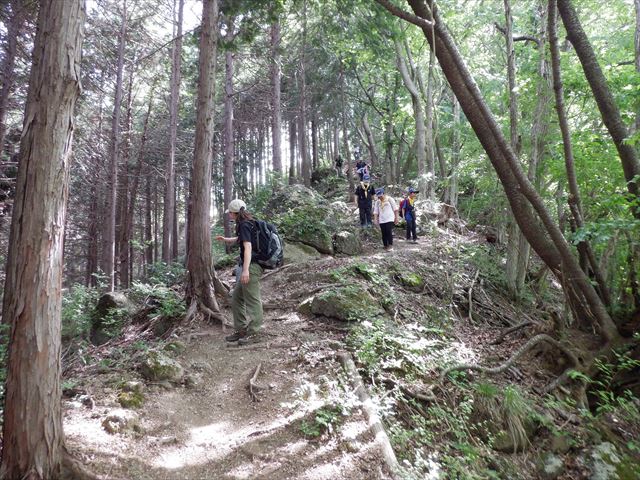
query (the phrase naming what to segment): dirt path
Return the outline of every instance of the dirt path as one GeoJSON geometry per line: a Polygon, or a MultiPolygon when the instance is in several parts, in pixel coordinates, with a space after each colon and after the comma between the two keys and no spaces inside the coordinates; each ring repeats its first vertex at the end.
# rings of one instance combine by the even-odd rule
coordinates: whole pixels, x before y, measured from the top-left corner
{"type": "MultiPolygon", "coordinates": [[[[341,334],[325,325],[302,318],[295,311],[270,309],[266,312],[265,327],[266,337],[261,344],[241,347],[227,347],[223,337],[229,333],[214,327],[183,334],[181,339],[187,346],[186,351],[177,358],[190,376],[192,385],[167,388],[160,385],[146,385],[144,405],[135,411],[135,430],[109,435],[101,425],[106,417],[121,410],[117,402],[117,383],[121,382],[123,374],[107,374],[83,380],[96,405],[91,409],[76,401],[66,402],[64,425],[68,447],[97,473],[109,479],[332,479],[383,479],[390,478],[363,413],[350,388],[345,388],[344,372],[336,359],[336,348],[340,349],[341,334]],[[348,415],[329,415],[332,431],[315,438],[304,433],[317,424],[316,415],[324,405],[350,404],[348,415]],[[259,365],[257,401],[252,400],[248,387],[249,381],[259,365]]],[[[263,303],[275,305],[293,292],[282,292],[282,281],[277,274],[265,278],[263,286],[263,303]]],[[[307,272],[321,271],[344,260],[324,258],[308,264],[307,272]]],[[[415,245],[398,241],[398,252],[415,245]]],[[[298,282],[304,289],[306,272],[298,282]]]]}

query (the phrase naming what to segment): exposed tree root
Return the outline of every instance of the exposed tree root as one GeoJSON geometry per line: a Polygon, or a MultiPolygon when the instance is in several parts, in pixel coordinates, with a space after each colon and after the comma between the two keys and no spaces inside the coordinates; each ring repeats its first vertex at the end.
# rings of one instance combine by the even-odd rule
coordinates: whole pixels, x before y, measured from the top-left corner
{"type": "Polygon", "coordinates": [[[517,325],[508,328],[501,333],[491,344],[495,345],[499,344],[503,342],[505,337],[510,334],[523,328],[528,326],[533,325],[533,321],[527,320],[517,325]]]}
{"type": "Polygon", "coordinates": [[[539,334],[528,341],[509,359],[503,364],[497,367],[491,368],[467,364],[454,366],[447,369],[442,372],[439,378],[440,383],[444,382],[449,374],[454,371],[469,370],[479,371],[488,374],[496,374],[504,372],[508,369],[522,356],[536,345],[543,342],[546,342],[558,348],[567,357],[571,364],[571,368],[575,368],[579,367],[580,363],[575,355],[566,347],[559,342],[548,335],[544,334],[539,334]]]}
{"type": "Polygon", "coordinates": [[[275,269],[262,275],[262,279],[266,278],[276,273],[277,273],[281,272],[291,267],[296,264],[287,264],[289,265],[285,265],[277,269],[275,269]]]}
{"type": "Polygon", "coordinates": [[[351,381],[352,384],[355,388],[355,392],[362,404],[367,418],[370,429],[375,436],[375,440],[380,446],[383,459],[388,467],[392,478],[397,478],[397,473],[399,469],[399,465],[389,439],[379,418],[376,409],[371,400],[358,373],[354,363],[349,353],[340,353],[338,357],[351,381]]]}
{"type": "Polygon", "coordinates": [[[432,391],[428,390],[425,392],[415,392],[409,389],[401,384],[390,378],[382,377],[380,381],[388,385],[399,388],[402,393],[408,397],[419,401],[428,402],[436,402],[436,396],[432,391]]]}
{"type": "Polygon", "coordinates": [[[260,372],[263,363],[259,363],[255,370],[253,375],[249,381],[249,390],[252,401],[256,402],[259,401],[257,395],[257,391],[264,389],[257,384],[257,378],[260,372]]]}
{"type": "Polygon", "coordinates": [[[63,448],[62,469],[62,480],[101,480],[101,477],[91,472],[78,460],[69,453],[66,448],[63,448]]]}

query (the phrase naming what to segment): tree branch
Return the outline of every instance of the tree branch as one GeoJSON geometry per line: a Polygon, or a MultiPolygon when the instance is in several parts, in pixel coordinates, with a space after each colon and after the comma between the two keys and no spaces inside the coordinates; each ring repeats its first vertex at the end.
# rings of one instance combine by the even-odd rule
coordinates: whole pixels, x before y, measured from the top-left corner
{"type": "Polygon", "coordinates": [[[394,5],[387,0],[374,0],[379,4],[395,16],[415,25],[422,28],[432,28],[434,23],[424,19],[408,12],[394,5]]]}
{"type": "MultiPolygon", "coordinates": [[[[529,42],[529,41],[535,43],[539,48],[540,46],[540,40],[537,38],[530,35],[527,35],[524,34],[520,35],[513,35],[512,37],[514,42],[522,41],[529,42]]],[[[498,31],[500,31],[504,36],[506,33],[506,29],[495,22],[494,25],[498,31]]]]}

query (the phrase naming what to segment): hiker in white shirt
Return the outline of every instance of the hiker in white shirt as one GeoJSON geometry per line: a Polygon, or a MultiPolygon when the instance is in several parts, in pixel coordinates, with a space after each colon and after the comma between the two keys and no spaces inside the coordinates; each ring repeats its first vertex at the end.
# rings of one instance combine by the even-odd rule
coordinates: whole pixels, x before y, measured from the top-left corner
{"type": "Polygon", "coordinates": [[[392,250],[393,240],[393,226],[398,223],[398,208],[395,200],[391,197],[385,195],[384,188],[379,188],[375,191],[377,198],[373,209],[374,223],[379,224],[382,234],[382,238],[385,252],[392,250]]]}

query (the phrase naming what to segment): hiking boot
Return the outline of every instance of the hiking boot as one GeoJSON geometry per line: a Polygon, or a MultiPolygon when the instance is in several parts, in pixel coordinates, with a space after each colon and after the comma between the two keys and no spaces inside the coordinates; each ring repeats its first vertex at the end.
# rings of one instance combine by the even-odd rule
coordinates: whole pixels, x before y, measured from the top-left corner
{"type": "Polygon", "coordinates": [[[225,341],[230,342],[238,342],[246,337],[247,337],[247,332],[244,330],[237,330],[232,334],[228,336],[225,337],[225,341]]]}
{"type": "Polygon", "coordinates": [[[262,337],[261,333],[257,332],[255,333],[249,334],[245,336],[238,340],[238,346],[251,344],[258,343],[262,341],[262,337]]]}

